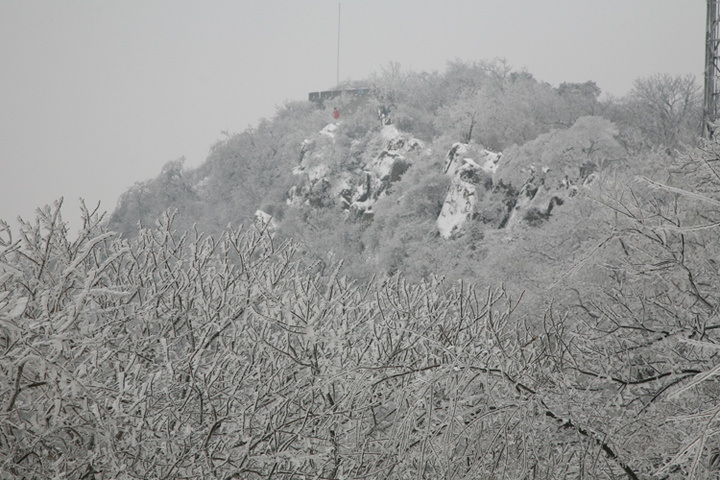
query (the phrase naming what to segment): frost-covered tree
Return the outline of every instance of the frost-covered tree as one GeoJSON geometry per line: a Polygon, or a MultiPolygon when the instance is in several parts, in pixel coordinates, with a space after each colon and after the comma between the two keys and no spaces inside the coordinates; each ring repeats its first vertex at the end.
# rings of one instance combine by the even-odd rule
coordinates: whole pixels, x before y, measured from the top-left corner
{"type": "Polygon", "coordinates": [[[700,86],[692,75],[674,76],[667,74],[658,74],[637,79],[630,93],[620,101],[611,105],[607,113],[623,130],[628,146],[633,152],[637,149],[660,147],[672,150],[685,145],[691,146],[696,145],[701,130],[702,108],[702,95],[700,86]]]}
{"type": "Polygon", "coordinates": [[[413,284],[396,277],[363,285],[349,282],[332,269],[322,273],[297,257],[292,244],[279,244],[265,231],[227,231],[221,239],[175,231],[169,215],[131,240],[120,239],[103,228],[101,218],[86,211],[84,228],[77,239],[69,241],[57,206],[42,210],[36,222],[23,225],[16,239],[3,224],[0,264],[3,274],[0,283],[0,401],[0,467],[4,478],[299,478],[506,478],[579,476],[636,478],[648,465],[628,454],[617,433],[604,430],[596,413],[573,410],[567,399],[593,392],[574,388],[556,357],[562,336],[557,331],[537,332],[532,319],[515,316],[517,301],[501,288],[481,290],[462,284],[452,287],[435,280],[413,284]]]}
{"type": "Polygon", "coordinates": [[[710,142],[675,161],[670,169],[646,176],[614,197],[606,196],[605,203],[616,219],[612,230],[594,253],[593,263],[604,264],[608,272],[605,282],[595,282],[592,288],[583,282],[582,263],[590,263],[589,257],[580,262],[570,282],[577,298],[563,309],[565,317],[549,319],[547,328],[564,330],[565,341],[557,344],[552,355],[558,369],[568,372],[567,381],[578,389],[578,395],[568,405],[571,416],[592,415],[608,435],[616,435],[631,456],[644,465],[645,474],[654,478],[715,478],[720,470],[720,391],[717,379],[719,330],[717,285],[720,281],[717,259],[720,251],[717,240],[718,230],[718,143],[710,142]]]}

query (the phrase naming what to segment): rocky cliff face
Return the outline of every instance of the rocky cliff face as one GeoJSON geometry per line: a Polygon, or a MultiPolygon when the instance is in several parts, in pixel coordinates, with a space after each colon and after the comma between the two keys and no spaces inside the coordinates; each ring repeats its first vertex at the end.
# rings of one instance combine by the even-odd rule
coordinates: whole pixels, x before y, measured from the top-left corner
{"type": "Polygon", "coordinates": [[[617,131],[612,123],[597,117],[582,117],[569,129],[556,131],[543,135],[521,147],[517,147],[504,154],[490,152],[476,145],[454,144],[448,153],[444,172],[453,179],[437,224],[440,234],[446,239],[462,234],[469,221],[480,222],[488,228],[511,230],[519,225],[538,226],[548,219],[555,210],[577,195],[580,190],[591,185],[599,171],[619,162],[622,157],[621,149],[616,139],[617,131]]]}
{"type": "Polygon", "coordinates": [[[487,195],[493,195],[493,175],[501,158],[501,154],[489,151],[474,145],[457,143],[452,146],[446,157],[444,173],[452,178],[451,184],[437,222],[438,231],[442,237],[448,239],[455,235],[461,234],[464,226],[468,221],[480,218],[486,223],[493,223],[490,219],[496,216],[483,211],[482,202],[487,195]]]}
{"type": "Polygon", "coordinates": [[[492,229],[511,228],[521,223],[536,226],[548,219],[554,207],[564,204],[567,199],[575,195],[578,187],[566,178],[558,180],[556,175],[551,175],[551,167],[544,165],[538,169],[533,165],[526,166],[503,162],[502,154],[488,151],[478,146],[457,143],[453,146],[447,155],[445,172],[453,179],[440,215],[437,221],[438,231],[446,239],[462,234],[468,221],[477,221],[492,229]],[[509,169],[516,169],[511,176],[507,174],[509,169]]]}
{"type": "Polygon", "coordinates": [[[333,144],[335,140],[336,124],[330,124],[322,130],[316,138],[306,140],[301,146],[301,162],[293,171],[299,182],[289,191],[287,203],[291,205],[329,206],[334,205],[354,215],[367,218],[372,216],[372,207],[379,198],[388,193],[393,183],[398,181],[413,162],[407,154],[420,152],[425,148],[420,141],[400,132],[392,125],[384,126],[380,133],[381,150],[366,164],[357,166],[338,164],[334,154],[333,144]]]}
{"type": "MultiPolygon", "coordinates": [[[[443,170],[452,180],[436,224],[439,233],[445,240],[463,235],[471,223],[491,230],[512,229],[522,225],[533,227],[541,225],[558,208],[575,196],[581,188],[590,184],[605,155],[617,146],[610,127],[594,117],[586,117],[568,130],[554,132],[505,154],[489,151],[476,144],[455,143],[447,153],[443,170]],[[603,141],[602,150],[597,148],[603,141]]],[[[329,124],[315,138],[303,141],[300,164],[293,170],[299,180],[289,193],[287,202],[291,205],[335,206],[357,217],[368,219],[373,218],[373,206],[381,196],[390,194],[393,186],[412,165],[412,158],[419,154],[433,154],[421,142],[400,132],[392,125],[383,126],[376,143],[382,147],[363,166],[344,166],[333,161],[336,124],[329,124]]]]}

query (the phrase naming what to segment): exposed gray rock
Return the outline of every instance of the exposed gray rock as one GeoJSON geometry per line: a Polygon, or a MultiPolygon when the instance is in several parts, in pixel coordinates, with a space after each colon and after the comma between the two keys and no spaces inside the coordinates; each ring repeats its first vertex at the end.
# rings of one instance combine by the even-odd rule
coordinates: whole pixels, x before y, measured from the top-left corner
{"type": "Polygon", "coordinates": [[[329,206],[335,205],[360,217],[368,219],[373,216],[369,211],[378,199],[389,192],[393,183],[397,182],[412,164],[408,154],[412,152],[418,152],[424,148],[420,141],[401,133],[392,125],[384,126],[379,135],[378,143],[384,147],[373,159],[363,166],[354,168],[338,164],[333,147],[336,124],[330,124],[312,139],[305,140],[301,146],[300,164],[293,171],[299,179],[288,193],[287,203],[291,205],[329,206]]]}
{"type": "Polygon", "coordinates": [[[476,145],[456,143],[449,149],[443,171],[453,179],[437,223],[439,232],[445,239],[462,234],[468,221],[480,222],[488,229],[512,229],[523,226],[536,227],[548,220],[555,209],[569,201],[582,189],[590,186],[599,173],[621,162],[622,149],[616,139],[617,129],[607,120],[595,117],[582,117],[569,129],[552,131],[520,147],[513,147],[502,154],[489,152],[476,145]]]}
{"type": "Polygon", "coordinates": [[[487,217],[486,213],[479,207],[482,200],[493,192],[493,175],[501,158],[501,154],[486,150],[476,145],[455,143],[447,154],[444,169],[445,174],[452,178],[450,187],[437,222],[438,231],[442,237],[447,239],[462,233],[464,227],[468,221],[487,217]]]}
{"type": "Polygon", "coordinates": [[[266,230],[273,232],[277,229],[277,225],[272,215],[269,214],[261,210],[256,210],[254,217],[254,225],[257,229],[261,231],[266,230]]]}

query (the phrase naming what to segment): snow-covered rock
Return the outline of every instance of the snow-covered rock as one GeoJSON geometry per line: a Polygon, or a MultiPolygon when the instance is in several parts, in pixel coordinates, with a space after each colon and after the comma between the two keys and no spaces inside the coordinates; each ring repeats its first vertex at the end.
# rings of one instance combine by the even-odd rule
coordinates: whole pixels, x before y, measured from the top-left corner
{"type": "Polygon", "coordinates": [[[473,144],[471,145],[460,143],[454,143],[446,157],[444,172],[450,176],[454,175],[458,168],[462,167],[465,163],[471,163],[476,165],[485,171],[492,174],[496,171],[498,163],[502,155],[501,153],[492,152],[473,144]]]}
{"type": "Polygon", "coordinates": [[[399,132],[394,125],[385,125],[373,143],[379,147],[379,152],[364,164],[355,165],[349,164],[339,165],[333,146],[337,124],[329,124],[314,138],[303,141],[301,145],[301,160],[299,165],[293,169],[293,173],[299,177],[296,185],[292,187],[288,195],[287,204],[294,205],[328,206],[334,204],[364,218],[372,218],[369,212],[376,201],[389,190],[392,184],[400,179],[403,174],[411,165],[410,152],[416,152],[424,148],[420,141],[399,132]]]}
{"type": "Polygon", "coordinates": [[[437,221],[437,226],[440,233],[443,238],[448,239],[461,230],[466,221],[472,217],[477,201],[475,180],[479,178],[477,174],[481,171],[478,166],[470,163],[466,163],[456,171],[446,197],[441,211],[437,221]]]}
{"type": "Polygon", "coordinates": [[[501,157],[500,153],[491,152],[474,145],[456,143],[451,148],[446,157],[444,171],[452,180],[437,222],[437,228],[442,237],[448,239],[462,232],[464,225],[469,221],[483,216],[483,212],[479,211],[478,204],[487,194],[493,190],[493,175],[501,157]]]}
{"type": "Polygon", "coordinates": [[[571,200],[583,189],[590,188],[598,174],[622,162],[623,150],[616,137],[618,133],[617,128],[608,120],[598,117],[581,117],[570,128],[557,130],[544,134],[522,146],[514,147],[506,152],[494,175],[495,184],[511,185],[519,193],[505,227],[511,229],[520,225],[538,226],[549,219],[555,208],[571,200]]]}
{"type": "Polygon", "coordinates": [[[566,178],[559,180],[550,176],[551,168],[544,166],[538,169],[531,165],[529,176],[520,188],[515,205],[511,211],[506,226],[509,230],[522,223],[532,226],[536,226],[549,218],[552,211],[556,206],[562,205],[570,198],[576,196],[579,187],[566,178]]]}
{"type": "Polygon", "coordinates": [[[400,133],[394,125],[390,124],[389,125],[385,125],[381,131],[381,137],[386,141],[393,141],[400,136],[400,133]]]}
{"type": "Polygon", "coordinates": [[[254,223],[255,227],[259,230],[266,230],[272,231],[276,230],[277,226],[273,216],[261,210],[256,210],[254,217],[254,223]]]}
{"type": "Polygon", "coordinates": [[[621,147],[614,136],[617,132],[614,126],[605,120],[594,117],[582,117],[568,130],[556,130],[518,147],[512,147],[502,154],[487,151],[476,145],[459,143],[453,144],[446,157],[444,172],[453,179],[437,222],[437,228],[445,239],[462,233],[470,221],[482,224],[484,230],[504,229],[509,232],[516,228],[536,227],[548,220],[557,208],[572,200],[583,189],[590,187],[600,170],[622,155],[621,147]]]}
{"type": "Polygon", "coordinates": [[[328,137],[333,138],[335,137],[335,132],[338,128],[338,124],[334,123],[330,123],[332,124],[329,124],[325,127],[319,132],[320,134],[328,137]]]}

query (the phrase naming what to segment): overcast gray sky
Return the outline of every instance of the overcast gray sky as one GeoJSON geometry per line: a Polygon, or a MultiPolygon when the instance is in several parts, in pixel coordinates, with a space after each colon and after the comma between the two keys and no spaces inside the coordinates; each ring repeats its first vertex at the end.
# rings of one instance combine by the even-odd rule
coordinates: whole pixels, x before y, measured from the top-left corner
{"type": "Polygon", "coordinates": [[[705,0],[340,0],[167,0],[0,0],[0,218],[12,221],[17,215],[32,219],[34,209],[65,196],[64,217],[76,223],[81,196],[89,205],[101,200],[103,210],[113,211],[119,195],[134,183],[156,176],[165,162],[184,156],[189,167],[199,165],[223,131],[238,132],[273,114],[287,100],[304,100],[308,93],[335,85],[339,2],[341,6],[340,80],[365,79],[393,61],[415,71],[444,71],[447,61],[458,59],[469,62],[504,57],[514,68],[525,68],[537,78],[550,83],[595,81],[608,95],[621,96],[629,91],[634,79],[656,73],[694,74],[701,83],[704,58],[705,0]]]}

